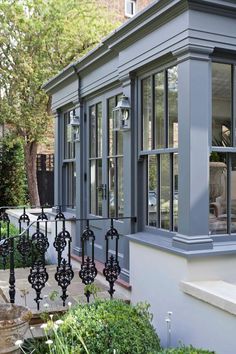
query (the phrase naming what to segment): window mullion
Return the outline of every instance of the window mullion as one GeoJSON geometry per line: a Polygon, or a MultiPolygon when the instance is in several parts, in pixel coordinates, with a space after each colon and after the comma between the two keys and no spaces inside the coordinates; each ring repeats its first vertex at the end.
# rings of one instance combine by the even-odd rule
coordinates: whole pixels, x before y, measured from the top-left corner
{"type": "Polygon", "coordinates": [[[232,94],[232,103],[231,107],[232,111],[232,120],[233,118],[232,125],[232,138],[233,146],[236,146],[236,136],[235,132],[236,126],[236,89],[235,91],[236,83],[236,74],[235,65],[232,65],[232,82],[231,86],[232,94]]]}
{"type": "Polygon", "coordinates": [[[161,226],[161,209],[160,205],[161,191],[161,179],[160,164],[160,160],[161,156],[159,155],[157,155],[157,188],[157,227],[160,228],[161,226]]]}
{"type": "Polygon", "coordinates": [[[231,232],[231,181],[232,165],[231,156],[233,156],[229,153],[227,153],[227,233],[230,234],[231,232]]]}
{"type": "Polygon", "coordinates": [[[151,93],[151,110],[152,124],[151,122],[152,130],[152,136],[151,134],[152,141],[151,145],[152,149],[155,149],[156,145],[155,136],[156,136],[156,132],[155,115],[155,80],[154,75],[152,75],[151,86],[152,86],[151,93]]]}
{"type": "Polygon", "coordinates": [[[165,128],[165,147],[168,148],[168,127],[169,123],[168,112],[168,70],[165,70],[164,80],[164,106],[165,128]]]}
{"type": "Polygon", "coordinates": [[[173,204],[174,200],[174,192],[173,175],[173,154],[171,154],[169,155],[170,171],[170,228],[171,232],[173,229],[173,208],[174,208],[173,204]]]}

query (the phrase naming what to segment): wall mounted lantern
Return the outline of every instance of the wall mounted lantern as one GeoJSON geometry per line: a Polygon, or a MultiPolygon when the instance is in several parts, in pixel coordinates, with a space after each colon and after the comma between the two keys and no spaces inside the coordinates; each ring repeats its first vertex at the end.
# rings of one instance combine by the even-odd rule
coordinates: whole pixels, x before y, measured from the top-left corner
{"type": "Polygon", "coordinates": [[[130,129],[131,112],[131,108],[128,97],[124,95],[122,95],[122,96],[118,102],[116,107],[113,110],[113,130],[116,131],[126,131],[130,129]]]}
{"type": "Polygon", "coordinates": [[[70,119],[70,125],[72,129],[72,140],[75,141],[80,141],[80,120],[79,111],[79,107],[78,107],[74,110],[73,114],[70,119]]]}

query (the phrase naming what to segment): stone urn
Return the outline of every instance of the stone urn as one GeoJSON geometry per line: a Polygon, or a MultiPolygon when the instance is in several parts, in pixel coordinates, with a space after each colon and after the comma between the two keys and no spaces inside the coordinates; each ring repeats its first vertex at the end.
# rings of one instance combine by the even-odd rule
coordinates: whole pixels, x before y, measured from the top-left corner
{"type": "Polygon", "coordinates": [[[21,351],[18,346],[14,345],[17,340],[24,340],[24,336],[29,326],[29,322],[32,315],[30,311],[26,307],[11,304],[0,304],[0,354],[13,354],[20,353],[21,351]]]}

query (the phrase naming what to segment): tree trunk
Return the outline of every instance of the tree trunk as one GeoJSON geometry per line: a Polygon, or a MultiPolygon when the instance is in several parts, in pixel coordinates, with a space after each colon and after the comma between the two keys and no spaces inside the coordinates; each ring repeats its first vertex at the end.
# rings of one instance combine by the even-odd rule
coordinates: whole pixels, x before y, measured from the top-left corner
{"type": "Polygon", "coordinates": [[[29,195],[30,205],[33,206],[39,206],[40,204],[39,196],[38,192],[37,173],[36,165],[37,161],[37,143],[33,141],[34,142],[27,142],[24,148],[25,158],[25,162],[27,178],[29,195]]]}

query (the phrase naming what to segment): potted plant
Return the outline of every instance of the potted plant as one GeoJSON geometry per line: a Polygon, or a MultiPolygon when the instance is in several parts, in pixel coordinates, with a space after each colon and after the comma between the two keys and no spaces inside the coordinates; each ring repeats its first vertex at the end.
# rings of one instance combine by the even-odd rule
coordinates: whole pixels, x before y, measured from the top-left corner
{"type": "Polygon", "coordinates": [[[15,354],[20,353],[19,347],[15,344],[17,340],[23,340],[25,334],[28,328],[29,324],[32,314],[27,308],[13,304],[9,303],[2,289],[0,289],[0,295],[5,302],[0,304],[0,354],[15,354]]]}

